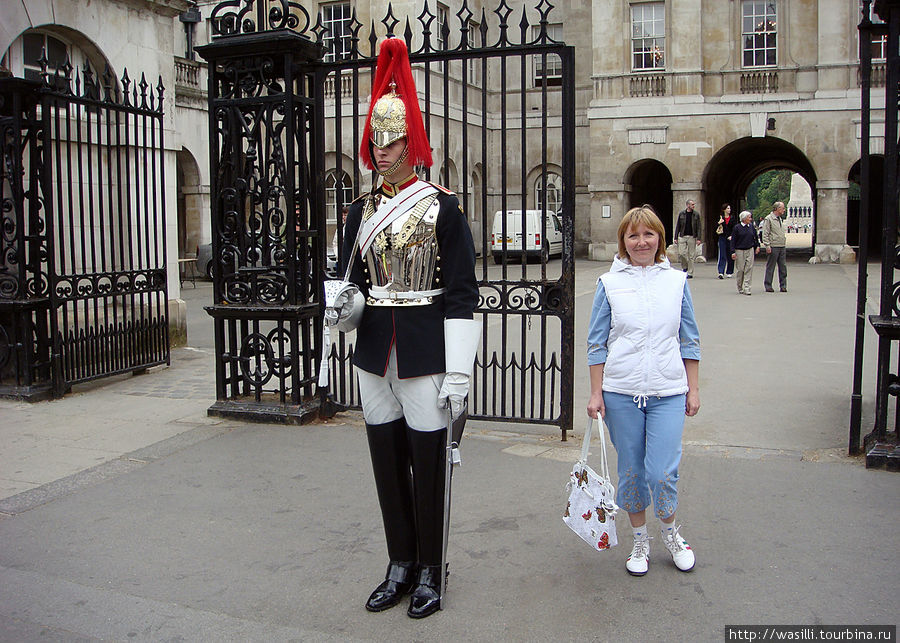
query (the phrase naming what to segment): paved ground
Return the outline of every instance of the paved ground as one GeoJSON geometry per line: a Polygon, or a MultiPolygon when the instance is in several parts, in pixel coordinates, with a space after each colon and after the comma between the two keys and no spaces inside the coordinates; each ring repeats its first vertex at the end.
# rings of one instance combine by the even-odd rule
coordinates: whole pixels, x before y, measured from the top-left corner
{"type": "MultiPolygon", "coordinates": [[[[577,447],[546,428],[484,423],[471,425],[463,450],[463,467],[455,478],[448,609],[422,622],[410,621],[402,609],[371,615],[361,605],[384,571],[384,545],[360,416],[348,412],[326,423],[302,427],[251,425],[205,416],[214,398],[210,325],[201,307],[210,297],[209,284],[187,285],[190,347],[174,350],[172,367],[80,387],[65,399],[33,405],[0,400],[0,641],[142,640],[610,640],[723,640],[727,624],[896,624],[894,552],[900,544],[895,522],[900,503],[897,473],[864,470],[861,459],[846,457],[855,303],[856,266],[813,266],[791,261],[789,294],[762,292],[762,268],[757,267],[752,298],[737,295],[733,280],[716,280],[713,264],[700,265],[691,285],[703,337],[701,413],[687,422],[679,519],[699,558],[692,574],[679,574],[652,543],[650,573],[640,580],[626,575],[627,520],[620,527],[621,547],[598,555],[580,542],[561,522],[566,477],[577,447]]],[[[582,347],[594,284],[609,264],[579,261],[577,272],[578,347],[582,347]]],[[[584,360],[579,349],[576,367],[576,406],[588,399],[584,360]]],[[[866,375],[864,428],[872,425],[872,377],[866,375]]],[[[867,374],[875,363],[869,349],[867,374]]]]}

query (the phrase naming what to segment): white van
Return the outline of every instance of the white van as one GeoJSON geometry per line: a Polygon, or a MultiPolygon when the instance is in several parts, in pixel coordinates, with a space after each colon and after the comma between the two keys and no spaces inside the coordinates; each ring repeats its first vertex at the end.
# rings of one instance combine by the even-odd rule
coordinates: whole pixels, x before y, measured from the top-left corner
{"type": "MultiPolygon", "coordinates": [[[[524,217],[526,234],[525,251],[529,257],[539,257],[562,256],[562,229],[560,220],[558,215],[549,211],[545,211],[535,210],[525,210],[524,217]],[[546,220],[546,230],[544,226],[544,216],[546,220]]],[[[495,212],[492,226],[491,247],[494,262],[498,264],[502,262],[504,224],[505,220],[506,246],[507,257],[520,257],[523,249],[522,234],[523,210],[508,210],[495,212]]]]}

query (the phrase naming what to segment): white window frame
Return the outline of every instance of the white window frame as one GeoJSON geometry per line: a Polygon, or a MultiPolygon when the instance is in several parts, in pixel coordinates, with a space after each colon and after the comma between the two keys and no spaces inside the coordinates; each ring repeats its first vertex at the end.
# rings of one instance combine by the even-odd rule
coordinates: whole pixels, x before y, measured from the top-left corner
{"type": "MultiPolygon", "coordinates": [[[[76,74],[82,78],[81,83],[82,93],[84,89],[83,69],[86,61],[90,66],[95,84],[98,90],[102,83],[105,61],[92,60],[82,49],[59,34],[40,29],[36,29],[20,34],[0,60],[13,75],[17,77],[40,80],[40,67],[35,60],[33,64],[25,60],[25,37],[32,35],[39,35],[43,37],[45,50],[49,51],[46,39],[51,38],[64,46],[66,54],[72,67],[71,76],[71,91],[75,91],[75,80],[76,74]]],[[[65,58],[57,64],[51,60],[47,65],[48,83],[52,85],[55,71],[65,63],[65,58]]],[[[60,84],[64,83],[64,72],[60,69],[60,84]]]]}
{"type": "MultiPolygon", "coordinates": [[[[448,19],[449,9],[446,5],[437,2],[436,9],[435,32],[435,51],[444,51],[446,44],[443,33],[444,27],[447,23],[448,19]]],[[[436,64],[436,68],[439,73],[443,73],[445,69],[445,61],[440,61],[436,64]]]]}
{"type": "MultiPolygon", "coordinates": [[[[543,54],[534,54],[533,59],[533,83],[536,88],[545,84],[549,86],[560,86],[562,82],[562,60],[557,54],[546,54],[546,69],[544,69],[543,54]]],[[[552,23],[546,25],[548,39],[558,42],[563,42],[563,23],[552,23]]],[[[540,25],[533,25],[532,30],[532,39],[537,39],[540,34],[540,25]]]]}
{"type": "MultiPolygon", "coordinates": [[[[480,87],[481,83],[480,74],[481,71],[480,60],[472,58],[467,61],[467,83],[473,86],[480,87]]],[[[469,50],[476,48],[476,35],[479,29],[479,25],[471,20],[468,24],[467,35],[467,42],[469,50]]]]}
{"type": "Polygon", "coordinates": [[[763,68],[776,66],[778,58],[777,51],[777,29],[778,15],[777,0],[742,0],[741,7],[741,42],[742,68],[763,68]]]}
{"type": "MultiPolygon", "coordinates": [[[[877,35],[873,34],[871,42],[871,61],[874,63],[882,63],[886,61],[887,55],[887,34],[877,35]]],[[[873,24],[884,24],[884,21],[874,12],[874,1],[869,6],[869,18],[873,24]]],[[[863,6],[863,1],[859,0],[859,15],[862,16],[863,6]]]]}
{"type": "Polygon", "coordinates": [[[543,174],[539,174],[534,181],[535,207],[539,210],[547,209],[554,214],[560,210],[562,205],[562,194],[563,184],[561,175],[553,171],[549,171],[543,174]],[[546,180],[547,193],[549,198],[547,204],[544,205],[543,190],[544,176],[546,180]]]}
{"type": "Polygon", "coordinates": [[[647,71],[665,69],[665,53],[666,47],[665,24],[665,2],[649,2],[631,4],[631,59],[632,71],[647,71]]]}
{"type": "Polygon", "coordinates": [[[335,2],[320,5],[320,13],[322,24],[327,29],[323,34],[323,43],[326,47],[325,62],[348,59],[350,55],[352,43],[349,25],[352,18],[351,2],[335,2]],[[335,16],[339,10],[340,14],[335,16]]]}
{"type": "Polygon", "coordinates": [[[338,180],[336,169],[332,169],[326,175],[325,180],[326,202],[326,211],[327,223],[334,224],[342,220],[339,216],[337,194],[339,187],[342,191],[343,195],[343,206],[347,206],[353,201],[353,190],[352,179],[346,171],[343,171],[343,180],[338,180]]]}

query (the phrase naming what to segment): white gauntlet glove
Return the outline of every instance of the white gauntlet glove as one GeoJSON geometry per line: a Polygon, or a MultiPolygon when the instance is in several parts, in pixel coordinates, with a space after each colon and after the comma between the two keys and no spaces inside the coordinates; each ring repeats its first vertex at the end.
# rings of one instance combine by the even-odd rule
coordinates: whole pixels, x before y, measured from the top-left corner
{"type": "Polygon", "coordinates": [[[466,408],[471,376],[473,371],[475,356],[481,336],[482,324],[480,320],[451,318],[444,321],[445,356],[446,372],[438,399],[438,407],[449,408],[451,413],[451,420],[460,417],[466,408]]]}
{"type": "Polygon", "coordinates": [[[455,419],[461,415],[467,404],[467,397],[469,389],[469,377],[465,374],[457,372],[446,372],[438,398],[438,407],[444,409],[449,408],[451,412],[451,417],[455,419]]]}

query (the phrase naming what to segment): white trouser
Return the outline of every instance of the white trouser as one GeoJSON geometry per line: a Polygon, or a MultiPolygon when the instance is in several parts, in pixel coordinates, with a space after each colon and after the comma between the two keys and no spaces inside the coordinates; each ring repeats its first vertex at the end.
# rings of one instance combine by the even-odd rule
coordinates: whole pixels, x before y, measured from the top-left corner
{"type": "Polygon", "coordinates": [[[403,418],[411,429],[419,431],[435,431],[447,426],[447,411],[438,407],[437,402],[444,375],[440,374],[401,379],[397,374],[396,351],[392,346],[386,374],[381,376],[357,369],[360,397],[366,423],[372,425],[382,424],[403,418]]]}

